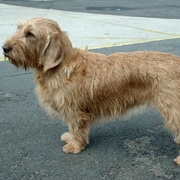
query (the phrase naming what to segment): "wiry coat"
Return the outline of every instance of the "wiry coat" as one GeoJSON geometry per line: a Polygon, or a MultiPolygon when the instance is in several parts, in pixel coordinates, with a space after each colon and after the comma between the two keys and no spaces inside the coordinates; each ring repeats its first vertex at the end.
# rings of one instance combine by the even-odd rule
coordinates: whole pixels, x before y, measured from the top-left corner
{"type": "MultiPolygon", "coordinates": [[[[59,117],[65,121],[69,127],[69,132],[62,135],[61,139],[67,143],[62,150],[68,153],[77,153],[84,149],[88,141],[89,126],[98,120],[105,118],[112,118],[126,113],[132,108],[149,103],[158,108],[164,117],[166,124],[171,130],[176,137],[175,139],[176,143],[180,143],[180,113],[179,109],[180,101],[180,57],[170,54],[158,52],[145,52],[117,53],[107,56],[102,54],[94,53],[84,50],[80,50],[72,47],[71,43],[65,32],[61,31],[58,25],[52,20],[40,18],[35,18],[19,25],[16,33],[6,41],[3,47],[5,55],[16,67],[33,68],[36,80],[36,90],[40,103],[47,110],[48,114],[59,117]]],[[[175,161],[180,165],[180,156],[175,161]]]]}

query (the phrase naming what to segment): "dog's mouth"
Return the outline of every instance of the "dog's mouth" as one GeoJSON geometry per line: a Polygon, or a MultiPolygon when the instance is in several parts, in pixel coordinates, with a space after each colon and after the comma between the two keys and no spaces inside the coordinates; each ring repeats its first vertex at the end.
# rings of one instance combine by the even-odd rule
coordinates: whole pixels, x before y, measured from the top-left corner
{"type": "Polygon", "coordinates": [[[4,53],[4,57],[6,61],[7,59],[9,62],[17,67],[18,67],[18,65],[15,59],[11,57],[8,53],[4,53]]]}
{"type": "Polygon", "coordinates": [[[17,64],[15,60],[13,59],[8,58],[8,61],[12,64],[16,66],[17,66],[17,64]]]}
{"type": "Polygon", "coordinates": [[[17,62],[16,62],[15,58],[13,58],[12,50],[12,46],[6,44],[2,46],[4,56],[5,60],[7,60],[12,64],[16,66],[18,66],[17,62]]]}
{"type": "Polygon", "coordinates": [[[12,64],[18,68],[19,67],[23,67],[26,71],[28,69],[27,65],[24,63],[23,62],[21,59],[17,59],[13,58],[13,55],[9,53],[4,53],[4,57],[6,61],[7,60],[12,64]]]}

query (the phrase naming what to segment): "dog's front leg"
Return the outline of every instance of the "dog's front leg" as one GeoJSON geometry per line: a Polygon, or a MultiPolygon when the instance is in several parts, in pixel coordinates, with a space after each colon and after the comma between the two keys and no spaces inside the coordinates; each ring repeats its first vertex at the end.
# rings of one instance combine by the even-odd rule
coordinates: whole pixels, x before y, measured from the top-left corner
{"type": "Polygon", "coordinates": [[[63,151],[66,153],[78,153],[83,150],[88,143],[88,138],[90,126],[88,121],[81,118],[77,121],[70,121],[68,126],[69,130],[70,131],[63,134],[62,133],[61,140],[66,142],[67,144],[63,147],[63,151]]]}
{"type": "Polygon", "coordinates": [[[180,134],[176,135],[174,140],[176,144],[180,145],[180,134]]]}

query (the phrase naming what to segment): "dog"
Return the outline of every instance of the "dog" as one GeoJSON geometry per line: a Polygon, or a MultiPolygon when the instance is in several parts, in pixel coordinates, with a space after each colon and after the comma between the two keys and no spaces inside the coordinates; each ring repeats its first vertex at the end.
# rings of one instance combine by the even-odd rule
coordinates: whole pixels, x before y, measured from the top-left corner
{"type": "MultiPolygon", "coordinates": [[[[89,142],[88,137],[91,125],[105,118],[111,119],[128,113],[132,108],[140,106],[144,104],[149,104],[159,109],[165,120],[165,124],[170,130],[174,136],[176,144],[180,144],[180,57],[175,55],[161,52],[147,51],[141,51],[125,53],[115,53],[107,56],[102,54],[94,53],[87,50],[81,50],[73,47],[66,33],[62,31],[56,22],[52,20],[44,18],[33,18],[19,24],[16,33],[6,41],[2,47],[5,58],[9,60],[13,65],[27,69],[31,68],[35,74],[36,92],[40,103],[46,110],[49,115],[61,118],[67,123],[69,132],[64,133],[60,139],[66,143],[62,150],[66,153],[78,153],[84,149],[89,142]]],[[[180,166],[180,155],[174,161],[180,166]]]]}

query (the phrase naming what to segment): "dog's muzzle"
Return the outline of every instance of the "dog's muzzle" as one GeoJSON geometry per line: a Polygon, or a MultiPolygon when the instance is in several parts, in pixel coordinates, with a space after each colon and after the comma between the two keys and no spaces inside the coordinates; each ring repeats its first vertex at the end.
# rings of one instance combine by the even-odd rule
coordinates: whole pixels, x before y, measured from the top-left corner
{"type": "Polygon", "coordinates": [[[12,47],[11,46],[3,45],[2,47],[4,54],[5,54],[9,53],[12,49],[12,47]]]}

